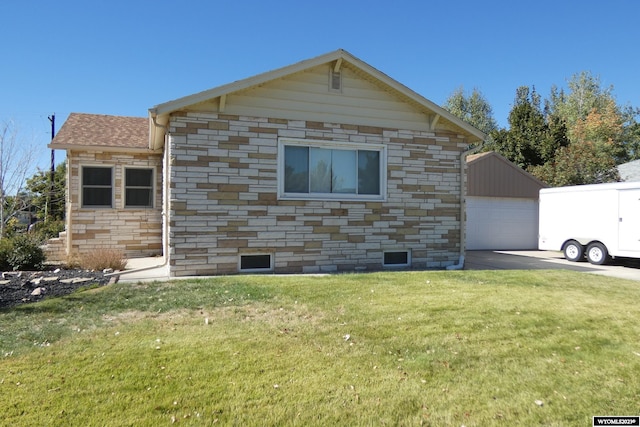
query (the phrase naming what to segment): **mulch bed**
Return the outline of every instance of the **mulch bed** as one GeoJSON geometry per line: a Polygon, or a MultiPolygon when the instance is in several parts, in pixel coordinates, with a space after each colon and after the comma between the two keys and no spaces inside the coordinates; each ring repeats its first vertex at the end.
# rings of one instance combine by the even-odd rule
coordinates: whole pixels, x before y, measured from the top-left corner
{"type": "Polygon", "coordinates": [[[74,292],[80,288],[92,285],[103,286],[115,281],[115,276],[105,276],[105,272],[74,269],[61,269],[57,268],[50,271],[35,271],[3,272],[0,276],[0,309],[11,307],[22,304],[35,302],[46,298],[63,296],[74,292]]]}

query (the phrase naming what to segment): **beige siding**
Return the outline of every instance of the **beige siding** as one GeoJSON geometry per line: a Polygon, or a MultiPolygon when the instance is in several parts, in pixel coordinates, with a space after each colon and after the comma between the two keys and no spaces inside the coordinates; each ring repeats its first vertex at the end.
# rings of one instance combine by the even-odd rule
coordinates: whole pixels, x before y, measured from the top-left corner
{"type": "Polygon", "coordinates": [[[160,154],[133,154],[101,152],[83,152],[69,151],[67,155],[67,225],[66,236],[67,252],[72,256],[99,248],[121,249],[127,257],[138,257],[162,254],[162,221],[161,217],[162,197],[162,158],[160,154]],[[112,167],[114,175],[114,208],[81,208],[81,170],[82,166],[93,166],[112,167]],[[136,167],[153,168],[155,172],[154,194],[154,208],[140,209],[124,208],[124,170],[128,167],[136,167]]]}
{"type": "Polygon", "coordinates": [[[191,113],[173,116],[169,129],[170,183],[170,210],[169,237],[171,274],[177,276],[236,273],[240,254],[273,253],[276,272],[320,272],[382,268],[382,258],[384,250],[410,250],[415,268],[438,268],[453,264],[458,260],[460,249],[460,154],[466,147],[465,142],[453,135],[375,126],[342,125],[334,123],[209,113],[191,113]],[[387,145],[387,199],[381,202],[277,200],[277,144],[280,137],[380,144],[387,145]]]}
{"type": "MultiPolygon", "coordinates": [[[[388,92],[373,83],[361,78],[348,68],[342,69],[342,92],[333,92],[329,90],[329,66],[325,65],[272,81],[267,84],[231,94],[226,98],[224,114],[228,114],[258,117],[276,117],[300,120],[311,120],[336,123],[344,123],[406,129],[429,131],[430,118],[397,94],[388,92]]],[[[202,111],[218,111],[218,100],[198,105],[195,109],[202,111]]]]}

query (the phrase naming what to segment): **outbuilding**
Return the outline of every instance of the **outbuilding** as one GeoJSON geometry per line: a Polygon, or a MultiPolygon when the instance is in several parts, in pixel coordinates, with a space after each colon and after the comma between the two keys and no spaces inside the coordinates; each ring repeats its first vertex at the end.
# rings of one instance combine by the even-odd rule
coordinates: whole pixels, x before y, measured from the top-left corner
{"type": "Polygon", "coordinates": [[[539,190],[548,186],[543,182],[497,153],[491,151],[467,156],[468,178],[468,187],[466,203],[467,224],[466,229],[467,235],[466,250],[518,250],[537,249],[538,235],[538,199],[539,190]]]}

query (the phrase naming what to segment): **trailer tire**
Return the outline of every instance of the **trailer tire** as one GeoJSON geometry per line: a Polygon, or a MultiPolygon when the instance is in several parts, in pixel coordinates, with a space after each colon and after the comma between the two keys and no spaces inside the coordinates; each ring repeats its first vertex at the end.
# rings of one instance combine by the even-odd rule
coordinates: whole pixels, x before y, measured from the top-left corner
{"type": "Polygon", "coordinates": [[[601,265],[607,262],[609,257],[607,249],[605,245],[599,242],[594,242],[588,245],[586,254],[587,256],[587,260],[592,264],[597,265],[601,265]]]}
{"type": "Polygon", "coordinates": [[[584,249],[582,245],[578,242],[574,240],[569,240],[571,241],[566,242],[563,248],[564,256],[566,260],[574,262],[580,261],[583,257],[584,253],[584,249]]]}

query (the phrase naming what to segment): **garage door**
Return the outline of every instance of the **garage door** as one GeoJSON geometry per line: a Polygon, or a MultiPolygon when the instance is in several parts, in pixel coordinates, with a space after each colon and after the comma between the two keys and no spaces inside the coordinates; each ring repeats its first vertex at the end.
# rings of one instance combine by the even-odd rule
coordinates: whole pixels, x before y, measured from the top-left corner
{"type": "Polygon", "coordinates": [[[537,249],[538,239],[538,200],[527,199],[476,197],[467,197],[467,228],[466,245],[468,250],[518,250],[537,249]]]}

